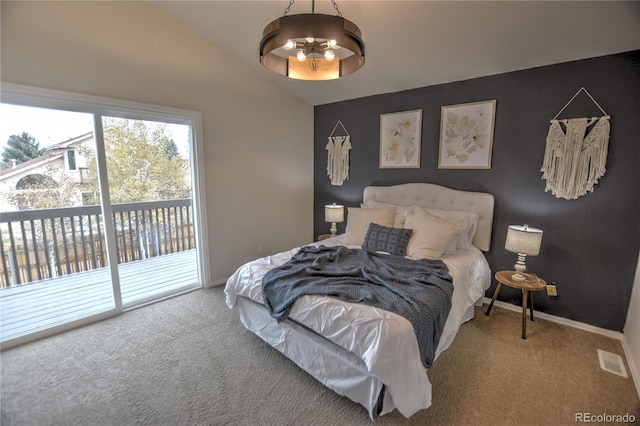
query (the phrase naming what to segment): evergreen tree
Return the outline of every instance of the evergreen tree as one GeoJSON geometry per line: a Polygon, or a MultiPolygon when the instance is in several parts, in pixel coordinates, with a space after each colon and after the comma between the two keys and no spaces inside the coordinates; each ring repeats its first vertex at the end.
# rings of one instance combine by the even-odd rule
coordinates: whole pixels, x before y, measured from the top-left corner
{"type": "Polygon", "coordinates": [[[179,150],[177,144],[172,140],[174,139],[166,139],[166,138],[161,141],[162,148],[169,160],[171,160],[179,156],[179,150]]]}
{"type": "Polygon", "coordinates": [[[2,153],[2,161],[9,164],[13,159],[18,164],[22,163],[34,158],[41,156],[45,150],[40,148],[39,144],[34,137],[25,132],[19,135],[10,135],[2,153]]]}

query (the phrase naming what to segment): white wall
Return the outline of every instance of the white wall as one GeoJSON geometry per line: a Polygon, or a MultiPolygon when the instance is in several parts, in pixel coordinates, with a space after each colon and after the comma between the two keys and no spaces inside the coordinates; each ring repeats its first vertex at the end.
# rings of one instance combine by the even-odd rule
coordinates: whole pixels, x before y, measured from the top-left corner
{"type": "Polygon", "coordinates": [[[640,397],[640,254],[637,266],[634,283],[623,334],[626,357],[635,381],[637,391],[640,397]]]}
{"type": "Polygon", "coordinates": [[[150,2],[15,2],[2,0],[1,5],[1,80],[7,82],[195,110],[203,113],[204,154],[211,271],[212,282],[223,280],[244,262],[269,253],[312,241],[313,186],[313,107],[283,90],[263,75],[243,64],[150,2]],[[262,243],[263,253],[257,250],[262,243]]]}

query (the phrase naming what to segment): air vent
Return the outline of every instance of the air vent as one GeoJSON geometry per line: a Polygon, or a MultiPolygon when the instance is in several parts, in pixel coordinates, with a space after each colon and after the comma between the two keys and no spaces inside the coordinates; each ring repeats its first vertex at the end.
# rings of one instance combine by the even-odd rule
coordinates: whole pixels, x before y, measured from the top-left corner
{"type": "Polygon", "coordinates": [[[604,370],[617,375],[627,378],[627,374],[622,357],[618,355],[598,349],[597,349],[600,365],[600,367],[604,370]]]}

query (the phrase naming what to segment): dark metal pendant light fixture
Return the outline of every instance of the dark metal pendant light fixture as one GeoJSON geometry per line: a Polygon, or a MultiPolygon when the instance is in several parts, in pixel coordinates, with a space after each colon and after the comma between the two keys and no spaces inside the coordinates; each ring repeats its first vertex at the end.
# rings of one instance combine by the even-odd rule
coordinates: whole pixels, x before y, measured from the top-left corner
{"type": "Polygon", "coordinates": [[[308,14],[287,15],[295,0],[291,0],[283,16],[271,22],[265,27],[260,45],[260,61],[267,69],[290,78],[304,80],[331,80],[353,73],[362,67],[365,61],[364,44],[360,30],[354,23],[342,17],[335,0],[330,0],[339,15],[315,14],[315,0],[312,0],[312,13],[308,14]]]}

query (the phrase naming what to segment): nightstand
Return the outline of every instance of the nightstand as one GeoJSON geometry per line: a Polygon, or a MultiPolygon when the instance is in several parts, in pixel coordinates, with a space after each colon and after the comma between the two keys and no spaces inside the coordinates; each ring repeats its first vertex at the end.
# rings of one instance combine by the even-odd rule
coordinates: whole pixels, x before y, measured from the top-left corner
{"type": "Polygon", "coordinates": [[[530,316],[532,322],[534,320],[533,311],[533,292],[545,289],[547,284],[546,281],[534,275],[523,273],[525,277],[525,281],[513,281],[512,276],[517,272],[513,271],[505,271],[498,271],[495,275],[498,284],[492,298],[485,315],[489,315],[493,305],[500,291],[503,284],[513,288],[522,290],[523,297],[522,300],[522,339],[526,339],[526,316],[527,304],[529,304],[530,316]]]}
{"type": "Polygon", "coordinates": [[[322,234],[317,237],[317,241],[321,241],[325,240],[329,238],[331,238],[331,234],[322,234]]]}

